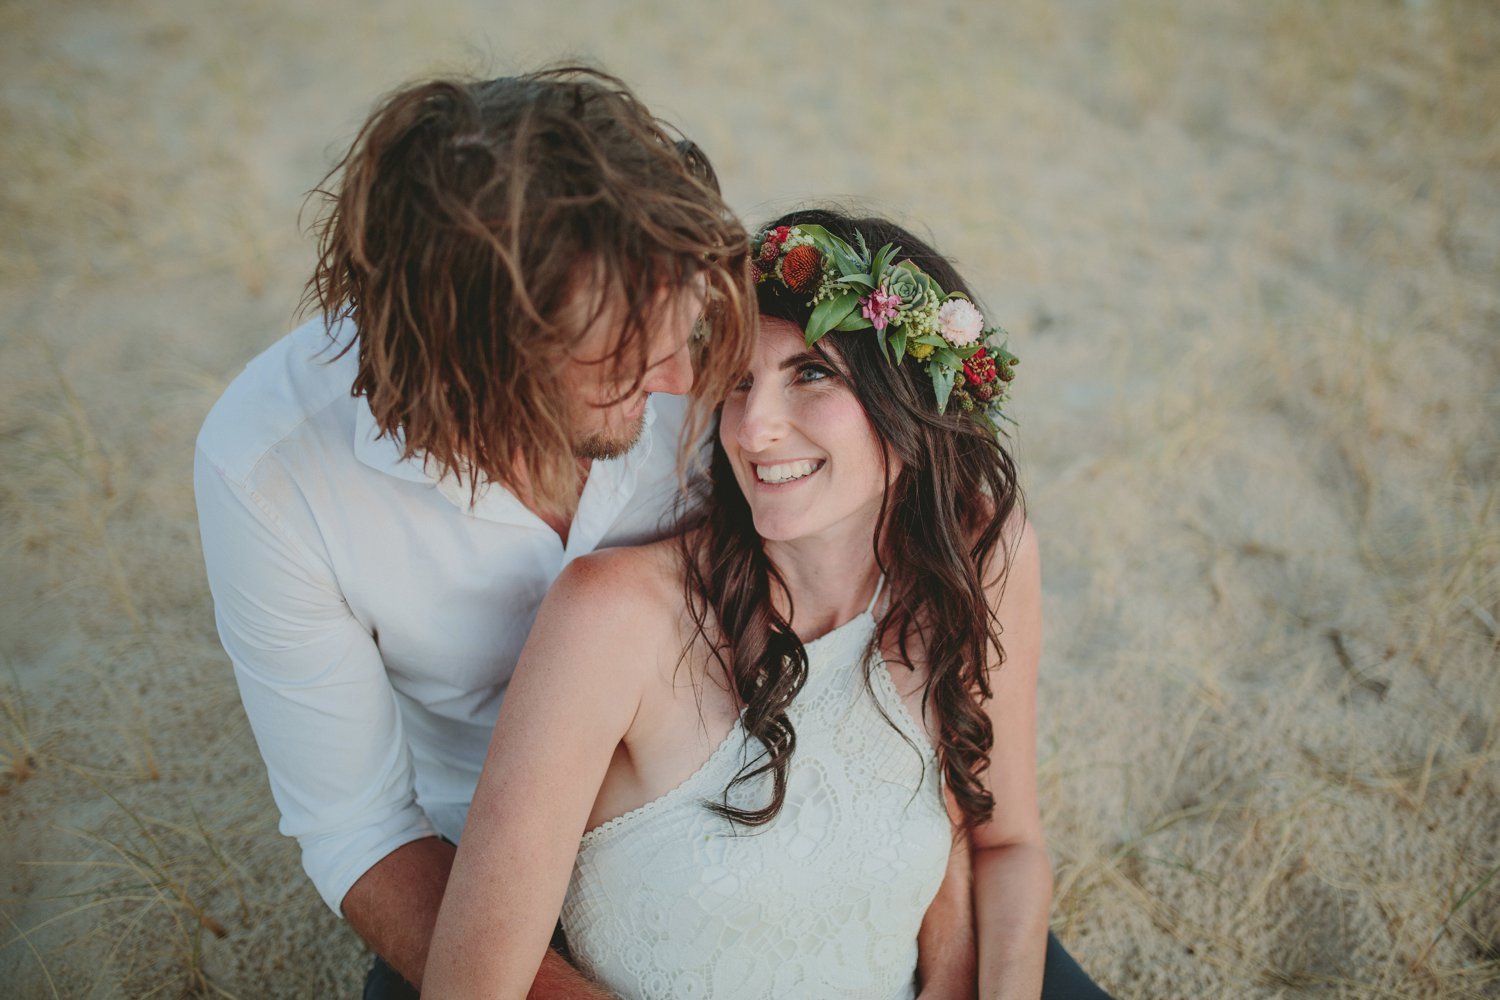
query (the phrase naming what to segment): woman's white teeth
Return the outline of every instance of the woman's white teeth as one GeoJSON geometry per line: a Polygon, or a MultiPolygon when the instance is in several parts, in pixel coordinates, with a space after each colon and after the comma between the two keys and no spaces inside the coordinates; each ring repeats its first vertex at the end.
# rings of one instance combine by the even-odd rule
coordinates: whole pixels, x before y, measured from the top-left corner
{"type": "Polygon", "coordinates": [[[755,466],[756,475],[760,481],[771,484],[783,483],[806,477],[819,469],[822,463],[807,460],[774,465],[759,465],[755,466]]]}

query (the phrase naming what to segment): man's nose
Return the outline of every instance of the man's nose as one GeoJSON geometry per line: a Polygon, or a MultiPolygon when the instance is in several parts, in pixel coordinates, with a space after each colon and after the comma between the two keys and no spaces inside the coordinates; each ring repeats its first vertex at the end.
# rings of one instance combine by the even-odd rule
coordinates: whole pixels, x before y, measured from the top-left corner
{"type": "Polygon", "coordinates": [[[684,342],[676,351],[667,357],[654,363],[649,369],[643,382],[643,388],[649,392],[663,392],[673,394],[686,394],[691,389],[694,379],[694,371],[691,352],[688,343],[684,342]]]}

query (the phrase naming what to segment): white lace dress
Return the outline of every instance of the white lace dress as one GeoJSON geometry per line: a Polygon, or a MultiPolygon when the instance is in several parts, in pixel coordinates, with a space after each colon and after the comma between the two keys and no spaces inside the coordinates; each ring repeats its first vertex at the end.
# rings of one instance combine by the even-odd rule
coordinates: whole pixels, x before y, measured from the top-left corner
{"type": "MultiPolygon", "coordinates": [[[[908,714],[884,665],[877,661],[871,679],[879,708],[864,684],[862,662],[869,651],[875,621],[869,611],[806,646],[810,675],[789,711],[797,736],[784,808],[770,825],[740,829],[705,808],[704,800],[720,801],[724,788],[761,744],[747,740],[739,723],[699,770],[674,790],[585,834],[560,916],[574,958],[581,968],[624,998],[715,998],[912,998],[918,929],[943,877],[952,840],[934,753],[924,733],[908,714]]],[[[729,801],[738,807],[759,806],[767,802],[768,779],[737,788],[729,801]]]]}

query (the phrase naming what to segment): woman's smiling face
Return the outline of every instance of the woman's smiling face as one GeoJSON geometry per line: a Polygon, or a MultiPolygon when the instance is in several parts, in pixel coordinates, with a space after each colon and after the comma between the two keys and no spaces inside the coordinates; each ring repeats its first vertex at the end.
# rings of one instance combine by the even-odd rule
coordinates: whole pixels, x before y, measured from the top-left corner
{"type": "MultiPolygon", "coordinates": [[[[845,376],[822,357],[805,346],[802,329],[784,320],[761,316],[751,370],[723,403],[719,439],[752,513],[757,532],[766,540],[785,541],[853,530],[866,539],[872,533],[888,480],[880,440],[845,376]]],[[[900,469],[893,456],[889,474],[893,481],[900,469]]]]}

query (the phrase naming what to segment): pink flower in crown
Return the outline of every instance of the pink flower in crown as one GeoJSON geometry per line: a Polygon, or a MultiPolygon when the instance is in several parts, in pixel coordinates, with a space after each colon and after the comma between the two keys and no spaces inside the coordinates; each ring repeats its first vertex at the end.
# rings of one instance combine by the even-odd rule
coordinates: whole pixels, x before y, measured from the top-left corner
{"type": "Polygon", "coordinates": [[[888,291],[883,285],[866,297],[860,300],[863,316],[870,321],[877,332],[883,331],[890,321],[898,315],[902,302],[900,296],[888,291]]]}
{"type": "Polygon", "coordinates": [[[951,299],[938,310],[937,319],[942,335],[951,344],[957,347],[966,347],[978,342],[983,330],[983,316],[970,301],[963,299],[951,299]]]}

